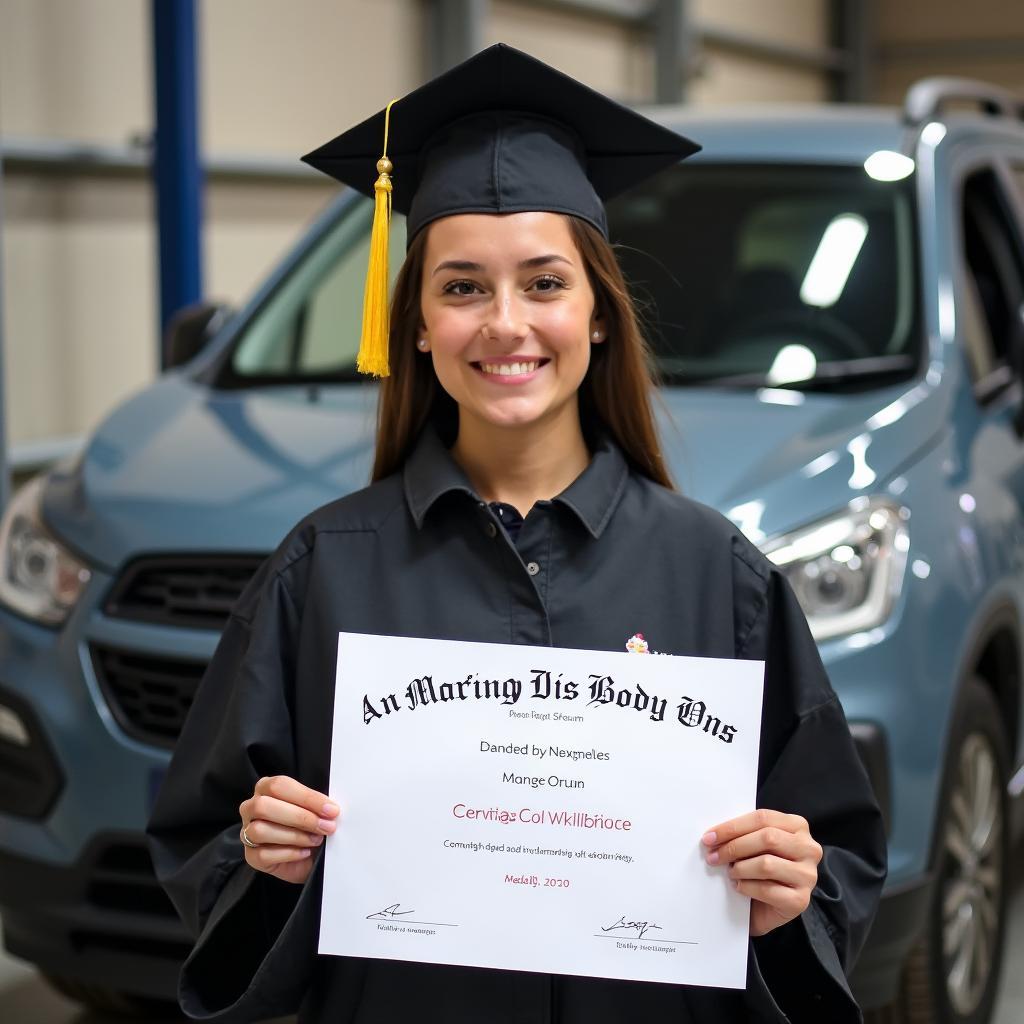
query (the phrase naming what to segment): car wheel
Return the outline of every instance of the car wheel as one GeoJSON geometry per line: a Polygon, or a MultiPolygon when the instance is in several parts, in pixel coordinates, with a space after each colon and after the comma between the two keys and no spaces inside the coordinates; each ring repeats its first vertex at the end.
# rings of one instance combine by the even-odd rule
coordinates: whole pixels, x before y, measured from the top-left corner
{"type": "Polygon", "coordinates": [[[888,1017],[868,1015],[868,1021],[898,1021],[902,1024],[988,1024],[999,980],[1005,932],[1008,848],[1006,779],[1008,771],[1007,743],[997,706],[988,688],[979,680],[971,680],[955,718],[937,832],[936,881],[925,932],[907,959],[897,1005],[883,1011],[888,1017]]]}
{"type": "Polygon", "coordinates": [[[132,1016],[146,1020],[157,1019],[182,1019],[181,1011],[176,1004],[126,993],[48,972],[43,972],[43,976],[49,985],[65,998],[78,1003],[98,1013],[121,1016],[132,1016]]]}

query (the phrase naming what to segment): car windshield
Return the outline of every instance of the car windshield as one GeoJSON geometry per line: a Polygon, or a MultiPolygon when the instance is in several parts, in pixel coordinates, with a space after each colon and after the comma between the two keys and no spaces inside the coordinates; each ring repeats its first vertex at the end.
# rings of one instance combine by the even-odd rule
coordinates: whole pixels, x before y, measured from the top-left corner
{"type": "Polygon", "coordinates": [[[743,386],[815,384],[904,372],[916,365],[916,301],[912,192],[908,182],[873,181],[861,168],[719,165],[681,166],[609,204],[610,234],[617,244],[620,262],[640,306],[663,379],[673,384],[719,382],[743,386]]]}
{"type": "MultiPolygon", "coordinates": [[[[858,387],[890,375],[904,375],[916,367],[918,347],[913,196],[909,181],[886,183],[873,180],[861,168],[727,165],[704,164],[677,168],[612,201],[608,217],[619,258],[638,303],[662,379],[669,384],[718,384],[727,386],[858,387]]],[[[224,383],[240,385],[354,380],[372,203],[354,203],[254,316],[231,353],[224,383]]],[[[405,221],[396,215],[392,225],[391,258],[393,274],[404,256],[405,221]]]]}

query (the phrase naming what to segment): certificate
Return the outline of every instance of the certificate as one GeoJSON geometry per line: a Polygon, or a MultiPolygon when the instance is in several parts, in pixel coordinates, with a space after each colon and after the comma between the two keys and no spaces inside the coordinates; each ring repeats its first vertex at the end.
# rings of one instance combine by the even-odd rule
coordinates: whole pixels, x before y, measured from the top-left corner
{"type": "Polygon", "coordinates": [[[329,796],[341,806],[339,830],[326,841],[320,953],[549,973],[739,988],[745,986],[750,900],[732,890],[726,870],[706,865],[700,836],[712,825],[754,809],[764,664],[759,662],[403,638],[341,632],[339,639],[329,796]]]}

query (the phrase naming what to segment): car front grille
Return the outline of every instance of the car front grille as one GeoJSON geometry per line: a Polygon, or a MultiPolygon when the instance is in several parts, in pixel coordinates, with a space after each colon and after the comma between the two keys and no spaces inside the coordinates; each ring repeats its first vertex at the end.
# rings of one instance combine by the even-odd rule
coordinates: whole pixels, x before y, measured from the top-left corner
{"type": "Polygon", "coordinates": [[[235,603],[266,556],[255,555],[201,555],[149,556],[137,559],[129,564],[111,589],[104,606],[105,615],[114,618],[127,619],[177,627],[222,630],[235,603]]]}
{"type": "Polygon", "coordinates": [[[110,708],[121,727],[136,739],[170,748],[175,743],[206,667],[206,661],[131,651],[94,643],[90,648],[95,674],[110,708]]]}

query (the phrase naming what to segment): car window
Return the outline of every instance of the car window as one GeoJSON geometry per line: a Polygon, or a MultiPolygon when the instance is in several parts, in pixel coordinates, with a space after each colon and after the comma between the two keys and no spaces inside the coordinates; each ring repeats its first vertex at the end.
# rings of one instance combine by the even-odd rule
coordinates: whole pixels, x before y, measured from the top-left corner
{"type": "Polygon", "coordinates": [[[981,380],[990,375],[1003,363],[997,358],[992,340],[991,332],[975,277],[969,273],[964,278],[963,285],[958,301],[959,326],[972,376],[975,381],[981,380]]]}
{"type": "Polygon", "coordinates": [[[610,225],[626,274],[647,310],[652,344],[663,373],[673,382],[748,375],[752,383],[788,372],[791,380],[812,376],[822,363],[876,361],[918,352],[915,228],[911,180],[879,183],[858,167],[682,165],[609,204],[610,225]]]}
{"type": "MultiPolygon", "coordinates": [[[[368,200],[355,204],[254,317],[232,354],[230,367],[233,378],[258,382],[260,378],[296,380],[353,377],[360,332],[363,292],[368,259],[373,203],[368,200]]],[[[394,215],[391,226],[389,256],[392,279],[401,265],[405,250],[405,217],[394,215]]]]}
{"type": "Polygon", "coordinates": [[[1022,330],[1021,312],[1024,301],[1024,256],[1013,228],[1012,208],[1001,188],[996,175],[990,168],[972,173],[965,181],[962,194],[963,260],[967,278],[965,317],[962,326],[969,361],[976,379],[980,379],[1007,360],[1010,345],[1022,341],[1019,336],[1022,330]]]}

